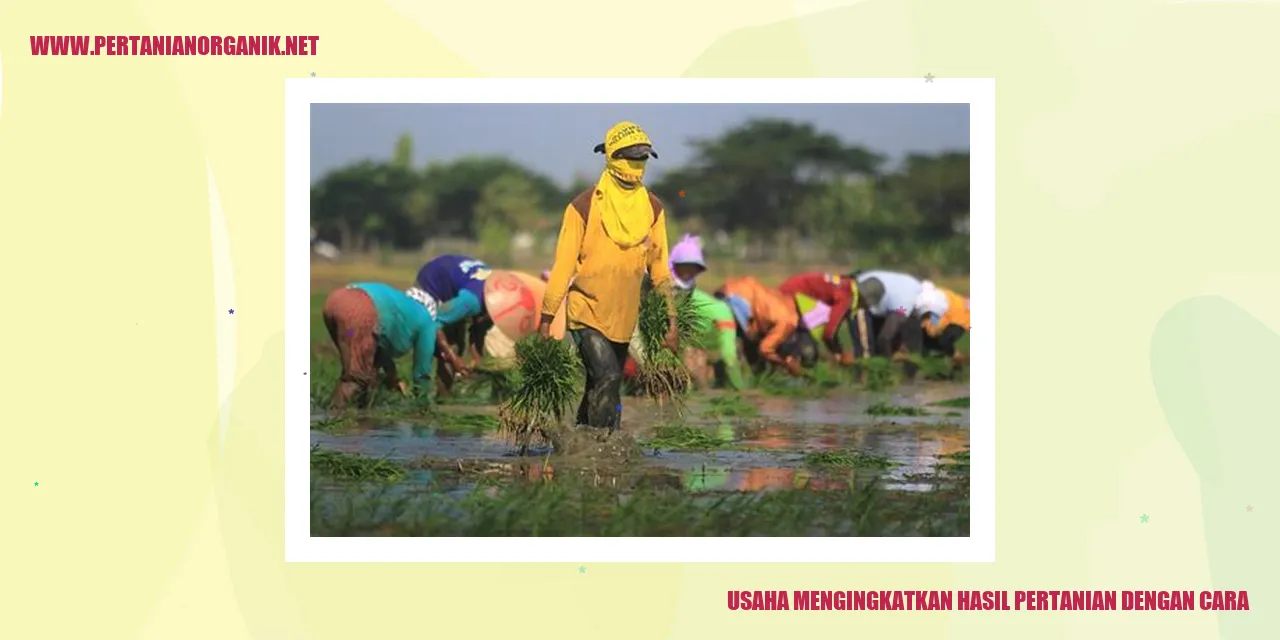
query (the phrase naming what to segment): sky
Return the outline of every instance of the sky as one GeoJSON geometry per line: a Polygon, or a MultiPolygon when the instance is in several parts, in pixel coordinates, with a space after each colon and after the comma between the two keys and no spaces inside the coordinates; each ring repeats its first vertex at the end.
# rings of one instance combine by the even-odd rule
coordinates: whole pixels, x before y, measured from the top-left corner
{"type": "Polygon", "coordinates": [[[363,159],[389,160],[399,136],[408,132],[414,140],[414,165],[453,160],[466,155],[508,155],[567,187],[576,173],[594,179],[603,167],[603,157],[591,151],[612,125],[623,120],[634,121],[647,131],[660,158],[651,161],[649,170],[655,177],[692,159],[691,139],[712,138],[755,117],[777,117],[812,123],[819,131],[834,134],[848,144],[862,145],[895,161],[912,152],[969,151],[969,106],[965,104],[418,104],[313,104],[311,118],[311,179],[313,184],[329,171],[363,159]]]}

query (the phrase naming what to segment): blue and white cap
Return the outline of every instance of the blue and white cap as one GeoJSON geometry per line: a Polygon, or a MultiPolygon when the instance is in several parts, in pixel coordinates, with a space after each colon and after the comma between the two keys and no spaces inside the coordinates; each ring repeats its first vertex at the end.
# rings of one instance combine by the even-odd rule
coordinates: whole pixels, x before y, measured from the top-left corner
{"type": "Polygon", "coordinates": [[[750,305],[746,300],[737,295],[728,295],[725,300],[729,305],[733,313],[738,325],[744,332],[748,330],[749,325],[752,314],[750,305]]]}

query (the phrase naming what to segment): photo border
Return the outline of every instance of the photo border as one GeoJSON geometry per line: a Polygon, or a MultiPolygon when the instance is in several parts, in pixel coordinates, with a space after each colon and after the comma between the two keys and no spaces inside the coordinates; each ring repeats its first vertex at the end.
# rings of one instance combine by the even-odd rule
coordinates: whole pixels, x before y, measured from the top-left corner
{"type": "Polygon", "coordinates": [[[285,562],[991,562],[995,561],[994,412],[994,313],[995,79],[388,79],[303,79],[285,80],[285,562]],[[967,103],[970,107],[970,276],[971,316],[979,330],[971,339],[970,406],[970,537],[801,537],[789,538],[739,537],[310,537],[310,376],[299,375],[310,368],[310,244],[310,177],[311,105],[318,103],[563,103],[567,104],[690,103],[967,103]]]}

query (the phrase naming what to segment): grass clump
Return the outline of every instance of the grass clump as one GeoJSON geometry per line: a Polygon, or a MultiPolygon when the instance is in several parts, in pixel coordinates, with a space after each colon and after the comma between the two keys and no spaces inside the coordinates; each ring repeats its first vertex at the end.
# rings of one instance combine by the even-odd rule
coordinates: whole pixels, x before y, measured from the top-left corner
{"type": "Polygon", "coordinates": [[[706,430],[683,425],[664,425],[656,429],[652,438],[645,442],[646,446],[657,449],[680,450],[710,450],[724,447],[733,441],[706,430]]]}
{"type": "Polygon", "coordinates": [[[521,382],[501,404],[498,418],[500,431],[520,446],[522,451],[532,444],[540,443],[554,446],[563,416],[574,402],[583,382],[584,374],[579,357],[567,342],[533,334],[522,339],[515,344],[517,373],[521,382]]]}
{"type": "Polygon", "coordinates": [[[669,322],[666,297],[656,288],[651,288],[643,295],[639,313],[638,325],[642,352],[638,367],[637,381],[643,393],[663,404],[668,401],[679,402],[692,386],[692,374],[681,357],[684,348],[695,348],[707,328],[704,321],[698,316],[692,297],[684,294],[676,294],[674,298],[676,308],[677,350],[673,353],[664,344],[669,322]]]}
{"type": "Polygon", "coordinates": [[[877,356],[860,360],[857,366],[861,374],[865,376],[864,388],[871,391],[880,391],[891,388],[897,384],[898,380],[893,368],[891,359],[877,356]]]}
{"type": "Polygon", "coordinates": [[[810,453],[805,456],[805,464],[814,467],[829,467],[867,469],[887,469],[898,465],[879,453],[850,450],[843,451],[827,451],[810,453]]]}
{"type": "Polygon", "coordinates": [[[311,467],[314,472],[338,480],[396,482],[404,479],[406,475],[405,467],[385,459],[375,459],[360,455],[322,449],[313,445],[310,455],[311,467]]]}
{"type": "Polygon", "coordinates": [[[708,403],[708,407],[703,414],[706,418],[714,418],[755,417],[759,415],[758,408],[738,395],[726,395],[728,396],[713,397],[708,403]]]}
{"type": "Polygon", "coordinates": [[[493,416],[484,414],[464,413],[455,413],[438,412],[432,415],[433,423],[439,431],[450,433],[481,433],[498,430],[500,427],[499,420],[493,416]]]}
{"type": "Polygon", "coordinates": [[[852,480],[839,490],[794,489],[765,492],[685,492],[677,484],[649,483],[622,493],[588,479],[558,478],[554,481],[480,487],[460,496],[427,489],[404,499],[370,488],[349,486],[335,491],[312,488],[311,531],[312,536],[353,536],[614,537],[708,536],[712,537],[873,536],[969,536],[969,508],[962,481],[933,493],[886,490],[876,478],[866,482],[852,480]]]}
{"type": "Polygon", "coordinates": [[[821,384],[814,384],[813,379],[807,376],[802,378],[795,378],[777,369],[769,369],[755,377],[754,386],[763,393],[773,396],[796,398],[819,398],[825,396],[829,388],[821,384]]]}
{"type": "Polygon", "coordinates": [[[934,406],[948,407],[953,408],[963,408],[968,409],[970,406],[970,400],[969,396],[962,397],[946,400],[933,403],[934,406]]]}
{"type": "Polygon", "coordinates": [[[311,423],[312,430],[328,433],[340,433],[348,431],[358,426],[355,418],[349,415],[344,415],[340,416],[333,416],[311,423]]]}
{"type": "Polygon", "coordinates": [[[927,415],[927,411],[918,407],[896,405],[886,402],[879,402],[870,406],[866,411],[867,414],[878,416],[920,416],[927,415]]]}

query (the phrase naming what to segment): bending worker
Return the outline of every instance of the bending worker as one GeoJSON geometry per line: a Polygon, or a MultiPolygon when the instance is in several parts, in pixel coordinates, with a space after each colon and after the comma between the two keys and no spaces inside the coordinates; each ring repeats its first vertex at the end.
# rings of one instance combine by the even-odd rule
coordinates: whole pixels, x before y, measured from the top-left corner
{"type": "Polygon", "coordinates": [[[750,349],[757,349],[759,356],[767,362],[783,368],[793,376],[803,375],[798,356],[784,357],[780,352],[780,348],[798,328],[799,318],[794,303],[775,290],[768,288],[754,277],[730,278],[717,292],[716,297],[724,299],[732,309],[737,325],[750,349]]]}
{"type": "MultiPolygon", "coordinates": [[[[446,255],[430,260],[418,270],[415,285],[409,292],[426,304],[439,327],[438,344],[443,347],[462,348],[464,343],[471,342],[467,349],[472,366],[480,359],[480,349],[484,342],[485,334],[492,325],[485,315],[484,300],[484,282],[493,272],[485,262],[468,256],[446,255]],[[467,331],[470,327],[470,341],[467,331]]],[[[440,364],[447,370],[440,378],[440,393],[452,393],[454,375],[467,372],[459,366],[462,361],[445,357],[443,351],[439,355],[440,364]]]]}
{"type": "Polygon", "coordinates": [[[621,122],[611,128],[594,151],[605,154],[606,166],[595,186],[579,194],[566,206],[557,244],[555,261],[542,303],[539,333],[548,337],[553,316],[567,296],[567,323],[569,332],[579,349],[587,371],[586,390],[578,411],[578,424],[614,430],[620,426],[621,387],[629,343],[637,324],[642,283],[647,273],[668,301],[668,330],[664,340],[670,349],[676,349],[677,331],[666,232],[666,221],[661,201],[647,190],[642,181],[649,156],[657,158],[647,134],[635,123],[621,122]]]}
{"type": "MultiPolygon", "coordinates": [[[[822,340],[838,364],[853,365],[854,359],[852,351],[843,348],[838,335],[839,330],[847,325],[851,312],[858,307],[859,300],[856,280],[849,275],[842,275],[818,272],[811,272],[794,276],[783,282],[779,289],[783,295],[794,299],[802,295],[822,303],[830,308],[822,332],[822,340]]],[[[813,329],[806,324],[805,330],[813,329]]],[[[799,299],[796,306],[799,310],[799,299]]]]}
{"type": "Polygon", "coordinates": [[[925,281],[917,303],[917,308],[922,316],[924,335],[923,346],[926,351],[937,351],[952,358],[957,365],[963,364],[967,357],[956,346],[970,331],[970,307],[968,299],[948,289],[938,287],[931,282],[925,281]]]}
{"type": "Polygon", "coordinates": [[[379,283],[356,283],[334,291],[326,299],[322,312],[326,327],[339,353],[342,371],[330,401],[331,409],[343,409],[351,398],[366,396],[376,385],[379,368],[384,372],[386,387],[408,393],[409,387],[398,378],[394,359],[414,351],[412,378],[414,385],[427,385],[432,376],[437,336],[436,322],[426,303],[391,286],[379,283]]]}
{"type": "MultiPolygon", "coordinates": [[[[855,350],[861,345],[869,343],[876,355],[890,357],[901,351],[911,354],[921,354],[923,347],[923,332],[921,315],[916,307],[920,295],[923,291],[923,283],[915,277],[902,273],[886,271],[867,271],[856,274],[860,295],[865,297],[865,314],[854,324],[855,350]]],[[[914,375],[915,367],[910,365],[907,369],[908,375],[914,375]]]]}

